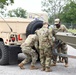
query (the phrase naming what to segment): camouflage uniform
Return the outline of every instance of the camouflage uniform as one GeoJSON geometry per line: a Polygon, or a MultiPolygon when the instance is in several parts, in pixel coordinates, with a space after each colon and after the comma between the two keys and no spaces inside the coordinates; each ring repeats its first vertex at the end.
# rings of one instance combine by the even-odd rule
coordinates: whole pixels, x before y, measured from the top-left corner
{"type": "Polygon", "coordinates": [[[45,27],[42,27],[42,28],[36,31],[37,36],[38,34],[39,42],[39,46],[40,54],[39,52],[40,56],[40,59],[41,65],[44,71],[46,68],[50,68],[51,58],[51,53],[52,39],[52,35],[50,33],[49,29],[45,27]]]}
{"type": "MultiPolygon", "coordinates": [[[[52,31],[52,33],[55,37],[57,41],[59,39],[57,39],[55,34],[58,32],[67,32],[67,28],[63,25],[59,25],[61,26],[59,28],[55,27],[52,31]]],[[[67,44],[66,43],[62,41],[62,42],[58,47],[57,49],[59,53],[67,54],[67,44]]],[[[68,58],[67,57],[63,57],[62,60],[64,59],[66,64],[68,64],[68,58]]],[[[54,57],[55,58],[54,61],[56,64],[56,59],[58,58],[54,57]]],[[[61,61],[61,57],[59,57],[59,61],[61,61]]]]}
{"type": "Polygon", "coordinates": [[[23,44],[21,45],[22,51],[27,57],[28,58],[26,58],[20,63],[25,64],[31,61],[32,59],[31,66],[34,66],[37,60],[38,56],[36,52],[32,47],[34,46],[37,39],[37,36],[34,34],[32,34],[28,36],[23,44]]]}

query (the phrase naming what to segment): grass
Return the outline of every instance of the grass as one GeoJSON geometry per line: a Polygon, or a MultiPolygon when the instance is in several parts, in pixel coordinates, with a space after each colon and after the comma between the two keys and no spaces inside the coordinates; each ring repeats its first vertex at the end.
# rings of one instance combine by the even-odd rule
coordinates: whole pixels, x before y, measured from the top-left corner
{"type": "Polygon", "coordinates": [[[76,29],[68,29],[68,31],[75,33],[76,33],[76,29]]]}

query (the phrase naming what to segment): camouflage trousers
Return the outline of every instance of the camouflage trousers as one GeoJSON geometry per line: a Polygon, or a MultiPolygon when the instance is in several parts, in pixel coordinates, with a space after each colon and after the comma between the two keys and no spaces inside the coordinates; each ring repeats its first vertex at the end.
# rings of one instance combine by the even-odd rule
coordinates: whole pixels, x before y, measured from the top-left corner
{"type": "Polygon", "coordinates": [[[24,64],[28,63],[28,62],[32,61],[31,64],[31,66],[34,66],[38,58],[38,55],[35,50],[30,47],[26,47],[22,49],[22,52],[28,57],[26,58],[21,62],[24,64]]]}
{"type": "Polygon", "coordinates": [[[50,67],[51,61],[51,49],[49,48],[43,48],[45,49],[40,49],[40,60],[41,66],[47,68],[45,67],[50,67]]]}
{"type": "MultiPolygon", "coordinates": [[[[57,48],[58,53],[68,54],[67,53],[67,46],[64,42],[62,45],[57,48]]],[[[64,57],[58,56],[59,57],[59,61],[60,61],[64,60],[67,65],[68,63],[68,57],[64,57]]],[[[53,56],[53,61],[55,64],[57,60],[57,56],[53,56]]]]}

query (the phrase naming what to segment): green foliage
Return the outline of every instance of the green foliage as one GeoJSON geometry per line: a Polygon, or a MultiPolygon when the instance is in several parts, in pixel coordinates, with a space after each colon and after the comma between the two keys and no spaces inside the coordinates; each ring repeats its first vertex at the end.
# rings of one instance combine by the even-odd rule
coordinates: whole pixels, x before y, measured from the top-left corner
{"type": "Polygon", "coordinates": [[[51,24],[53,24],[53,17],[50,16],[48,19],[48,22],[51,24]]]}
{"type": "Polygon", "coordinates": [[[76,0],[43,0],[42,3],[42,10],[46,12],[50,15],[49,18],[49,23],[50,21],[53,22],[55,18],[59,18],[64,22],[66,22],[73,23],[71,22],[76,23],[75,19],[76,21],[76,2],[75,4],[76,0]]]}
{"type": "Polygon", "coordinates": [[[0,3],[0,7],[1,9],[4,8],[4,4],[2,3],[0,3]]]}
{"type": "Polygon", "coordinates": [[[0,0],[0,8],[3,9],[5,4],[6,5],[8,6],[10,4],[14,3],[14,0],[0,0]]]}
{"type": "Polygon", "coordinates": [[[71,3],[66,5],[63,9],[63,10],[60,15],[61,18],[63,22],[71,23],[75,23],[76,25],[76,3],[73,1],[71,1],[71,3]]]}
{"type": "Polygon", "coordinates": [[[26,14],[26,10],[25,10],[21,8],[19,8],[12,10],[8,11],[8,16],[13,17],[17,17],[26,18],[27,17],[26,14]]]}
{"type": "Polygon", "coordinates": [[[4,0],[0,0],[0,3],[7,4],[8,2],[9,1],[10,3],[14,3],[14,0],[4,0]]]}
{"type": "Polygon", "coordinates": [[[0,13],[4,16],[6,16],[5,11],[8,9],[5,7],[11,4],[14,3],[14,0],[0,0],[0,13]]]}
{"type": "Polygon", "coordinates": [[[5,4],[7,0],[0,0],[0,4],[1,3],[5,4]]]}
{"type": "Polygon", "coordinates": [[[58,15],[55,15],[61,13],[62,9],[67,2],[69,0],[43,0],[42,3],[42,10],[46,12],[55,19],[56,17],[57,19],[58,15]]]}

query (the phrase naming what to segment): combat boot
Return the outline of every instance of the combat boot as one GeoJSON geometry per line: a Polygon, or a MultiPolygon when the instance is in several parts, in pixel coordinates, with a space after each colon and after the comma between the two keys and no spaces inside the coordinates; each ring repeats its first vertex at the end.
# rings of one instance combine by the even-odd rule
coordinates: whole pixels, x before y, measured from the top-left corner
{"type": "Polygon", "coordinates": [[[51,71],[50,67],[47,67],[45,70],[45,72],[51,72],[52,70],[51,71]]]}
{"type": "Polygon", "coordinates": [[[56,66],[56,62],[53,62],[54,63],[50,65],[52,66],[56,66]]]}
{"type": "Polygon", "coordinates": [[[64,66],[67,67],[68,67],[68,64],[66,62],[64,66]]]}
{"type": "Polygon", "coordinates": [[[51,64],[51,66],[56,66],[56,63],[52,63],[54,64],[51,64]]]}
{"type": "Polygon", "coordinates": [[[21,63],[17,65],[22,69],[26,69],[24,67],[24,65],[25,64],[21,63]]]}
{"type": "Polygon", "coordinates": [[[34,66],[30,66],[30,70],[38,69],[38,68],[34,66]]]}

